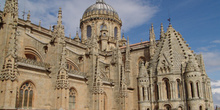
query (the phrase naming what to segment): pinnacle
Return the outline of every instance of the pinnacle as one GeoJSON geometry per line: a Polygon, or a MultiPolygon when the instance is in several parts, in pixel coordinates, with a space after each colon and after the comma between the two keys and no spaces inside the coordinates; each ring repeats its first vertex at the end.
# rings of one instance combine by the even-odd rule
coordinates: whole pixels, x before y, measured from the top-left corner
{"type": "Polygon", "coordinates": [[[57,23],[58,25],[62,25],[62,10],[63,9],[59,8],[58,15],[58,19],[57,23]]]}

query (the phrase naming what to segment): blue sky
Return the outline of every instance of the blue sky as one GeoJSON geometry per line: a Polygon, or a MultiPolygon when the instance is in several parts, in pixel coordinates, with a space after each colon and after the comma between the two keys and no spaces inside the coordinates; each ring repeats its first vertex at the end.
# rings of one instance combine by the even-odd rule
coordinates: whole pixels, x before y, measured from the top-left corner
{"type": "MultiPolygon", "coordinates": [[[[123,26],[122,29],[124,30],[125,36],[130,36],[130,43],[136,43],[141,41],[141,38],[144,42],[149,39],[149,29],[152,22],[155,28],[156,38],[159,39],[160,28],[160,24],[163,23],[165,28],[167,27],[169,22],[167,20],[170,16],[171,22],[174,28],[181,33],[183,37],[187,42],[195,53],[202,53],[205,61],[206,69],[208,75],[212,81],[212,88],[214,99],[214,103],[220,105],[220,33],[220,0],[105,0],[105,2],[109,4],[115,8],[123,22],[123,26]]],[[[42,22],[42,26],[47,28],[51,25],[55,25],[57,20],[57,13],[60,6],[63,10],[63,24],[64,22],[66,37],[70,34],[74,37],[76,32],[77,27],[79,27],[79,21],[87,7],[95,3],[95,0],[19,0],[19,14],[21,19],[23,9],[31,11],[31,21],[37,25],[40,19],[42,22]]],[[[1,0],[1,10],[3,10],[3,5],[6,0],[1,0]]]]}

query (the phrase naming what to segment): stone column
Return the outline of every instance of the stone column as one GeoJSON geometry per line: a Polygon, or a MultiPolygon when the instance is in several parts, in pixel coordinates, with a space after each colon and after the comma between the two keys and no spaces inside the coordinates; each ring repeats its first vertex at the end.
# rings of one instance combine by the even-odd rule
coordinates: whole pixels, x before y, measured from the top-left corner
{"type": "MultiPolygon", "coordinates": [[[[153,101],[157,100],[155,98],[156,91],[155,90],[155,86],[156,85],[152,84],[149,86],[151,87],[150,94],[148,94],[152,97],[150,97],[152,100],[153,101]]],[[[149,100],[150,100],[150,99],[149,98],[149,100]]]]}
{"type": "Polygon", "coordinates": [[[171,94],[171,100],[175,99],[175,94],[176,96],[175,92],[175,88],[176,90],[175,85],[175,81],[171,81],[171,92],[170,90],[171,94]]]}
{"type": "Polygon", "coordinates": [[[187,85],[185,86],[187,86],[188,98],[189,99],[193,98],[192,97],[191,90],[191,86],[189,82],[187,82],[187,85]]]}
{"type": "Polygon", "coordinates": [[[158,93],[159,97],[159,100],[163,100],[162,89],[162,83],[160,82],[158,82],[158,87],[159,95],[158,93]]]}
{"type": "Polygon", "coordinates": [[[202,83],[199,83],[199,88],[200,98],[203,98],[203,88],[202,83]]]}
{"type": "Polygon", "coordinates": [[[193,83],[193,90],[194,88],[193,95],[194,93],[194,98],[198,98],[197,92],[197,88],[195,83],[193,81],[192,85],[193,83]]]}
{"type": "Polygon", "coordinates": [[[143,97],[142,88],[143,87],[139,86],[139,93],[140,101],[143,101],[143,97]]]}

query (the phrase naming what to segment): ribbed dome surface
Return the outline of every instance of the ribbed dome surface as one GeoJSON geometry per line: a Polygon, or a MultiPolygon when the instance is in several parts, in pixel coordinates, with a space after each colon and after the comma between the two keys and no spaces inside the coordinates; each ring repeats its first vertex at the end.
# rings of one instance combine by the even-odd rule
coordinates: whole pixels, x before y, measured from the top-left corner
{"type": "Polygon", "coordinates": [[[103,1],[97,1],[96,4],[91,5],[89,8],[87,8],[83,15],[83,17],[87,17],[93,15],[108,15],[113,16],[118,18],[118,15],[114,8],[107,4],[103,1]]]}

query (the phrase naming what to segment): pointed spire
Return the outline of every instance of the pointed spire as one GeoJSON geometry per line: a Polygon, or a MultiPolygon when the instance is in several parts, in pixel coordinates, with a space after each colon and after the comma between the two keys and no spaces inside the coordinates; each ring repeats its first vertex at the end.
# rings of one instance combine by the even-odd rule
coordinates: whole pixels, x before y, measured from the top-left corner
{"type": "Polygon", "coordinates": [[[161,23],[160,35],[160,39],[165,37],[164,28],[163,29],[163,24],[161,23]]]}
{"type": "Polygon", "coordinates": [[[30,9],[28,12],[27,19],[27,21],[30,21],[30,15],[31,17],[30,13],[30,9]]]}
{"type": "Polygon", "coordinates": [[[155,51],[156,45],[155,35],[154,30],[153,24],[151,25],[150,34],[150,39],[149,37],[150,43],[150,57],[152,58],[155,51]]]}
{"type": "Polygon", "coordinates": [[[58,19],[57,23],[58,25],[62,25],[62,10],[63,9],[59,8],[58,15],[58,19]]]}
{"type": "Polygon", "coordinates": [[[39,27],[41,27],[41,19],[39,22],[39,27]]]}
{"type": "Polygon", "coordinates": [[[127,40],[127,46],[130,46],[129,37],[128,35],[127,40]]]}

